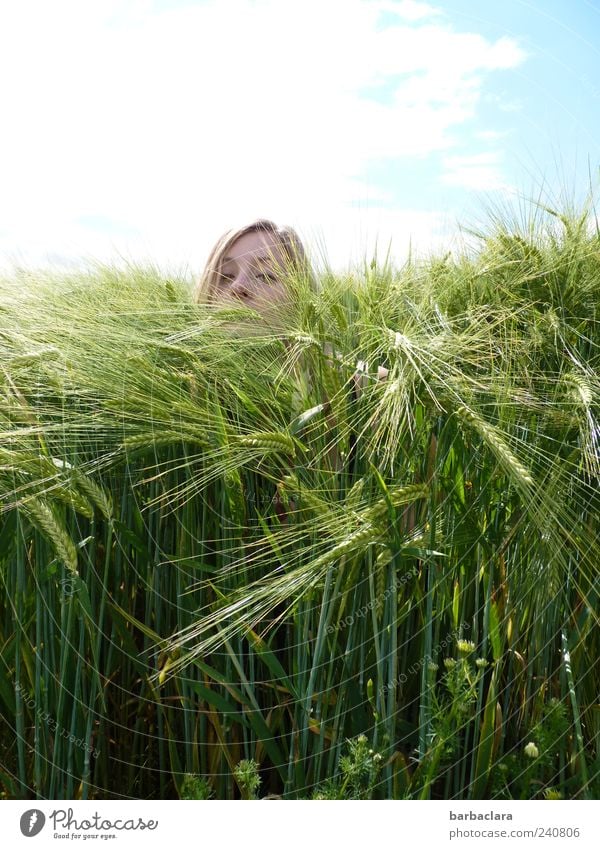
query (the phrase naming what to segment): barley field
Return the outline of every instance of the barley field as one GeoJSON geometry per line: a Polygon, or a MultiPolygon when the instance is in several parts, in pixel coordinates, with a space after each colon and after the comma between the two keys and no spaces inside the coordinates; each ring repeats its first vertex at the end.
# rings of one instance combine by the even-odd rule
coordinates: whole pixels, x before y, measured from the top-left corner
{"type": "Polygon", "coordinates": [[[564,213],[535,207],[524,221],[493,219],[467,252],[408,262],[400,269],[373,261],[348,274],[319,273],[316,290],[303,278],[290,281],[297,297],[285,329],[269,334],[248,312],[193,304],[189,282],[147,268],[98,266],[84,273],[15,271],[0,282],[0,797],[7,799],[255,799],[588,799],[600,796],[599,612],[600,512],[600,234],[591,210],[564,213]]]}

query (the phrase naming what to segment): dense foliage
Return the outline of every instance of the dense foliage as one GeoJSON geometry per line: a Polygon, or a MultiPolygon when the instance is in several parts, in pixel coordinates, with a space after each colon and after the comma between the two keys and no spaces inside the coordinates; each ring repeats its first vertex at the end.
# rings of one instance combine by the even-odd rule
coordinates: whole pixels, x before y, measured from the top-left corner
{"type": "Polygon", "coordinates": [[[600,240],[588,217],[548,213],[533,226],[495,224],[472,255],[410,263],[400,271],[374,263],[351,275],[320,274],[317,292],[303,279],[294,279],[297,307],[282,333],[267,333],[255,315],[193,304],[188,285],[152,270],[99,268],[85,275],[18,272],[0,284],[0,717],[0,794],[7,798],[253,798],[270,794],[291,798],[594,798],[600,789],[598,686],[600,309],[600,240]],[[359,379],[357,361],[369,364],[359,379]]]}

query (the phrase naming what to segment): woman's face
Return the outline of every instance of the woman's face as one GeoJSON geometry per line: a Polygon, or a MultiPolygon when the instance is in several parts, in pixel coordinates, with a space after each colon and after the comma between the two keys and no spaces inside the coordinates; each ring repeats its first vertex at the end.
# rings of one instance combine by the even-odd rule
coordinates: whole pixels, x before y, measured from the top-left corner
{"type": "Polygon", "coordinates": [[[277,238],[271,233],[254,231],[240,236],[228,249],[222,261],[213,298],[215,302],[226,305],[245,306],[258,312],[266,319],[273,318],[281,309],[290,302],[289,293],[284,284],[284,256],[281,245],[277,238]]]}

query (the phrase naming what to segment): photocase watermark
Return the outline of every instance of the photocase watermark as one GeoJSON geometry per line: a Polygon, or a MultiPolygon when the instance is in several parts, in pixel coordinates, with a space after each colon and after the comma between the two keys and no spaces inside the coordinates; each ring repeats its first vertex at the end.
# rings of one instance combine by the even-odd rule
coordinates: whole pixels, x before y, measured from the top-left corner
{"type": "Polygon", "coordinates": [[[22,834],[27,837],[33,837],[39,835],[45,824],[45,815],[40,809],[29,809],[22,814],[20,820],[20,829],[22,834]]]}
{"type": "Polygon", "coordinates": [[[75,737],[68,730],[64,728],[47,712],[36,706],[35,698],[18,682],[15,687],[15,691],[20,694],[24,704],[31,710],[34,710],[42,722],[44,722],[55,734],[68,739],[70,743],[83,749],[88,752],[96,759],[100,753],[94,747],[87,745],[84,739],[75,737]]]}
{"type": "MultiPolygon", "coordinates": [[[[55,833],[59,826],[68,832],[62,835],[54,835],[62,837],[82,837],[77,832],[81,831],[86,832],[93,831],[98,832],[152,830],[157,828],[159,821],[153,819],[145,820],[140,817],[127,819],[123,818],[112,820],[104,818],[96,811],[93,816],[77,820],[74,816],[73,808],[66,809],[56,809],[47,818],[52,822],[55,833]]],[[[88,835],[84,833],[82,838],[97,837],[97,835],[88,835]]],[[[105,834],[100,837],[116,836],[105,834]]]]}
{"type": "Polygon", "coordinates": [[[405,684],[411,676],[421,671],[425,665],[433,663],[435,656],[444,649],[448,648],[457,642],[464,631],[469,629],[470,625],[466,622],[461,622],[454,630],[450,632],[435,646],[430,654],[424,656],[410,666],[406,671],[401,673],[396,679],[389,682],[380,688],[380,693],[384,695],[391,691],[395,690],[405,684]]]}
{"type": "MultiPolygon", "coordinates": [[[[113,820],[104,817],[96,811],[93,816],[87,816],[79,820],[75,818],[73,808],[67,809],[55,809],[48,817],[48,821],[53,825],[54,838],[79,839],[86,841],[92,839],[115,839],[117,835],[112,832],[155,830],[160,821],[152,819],[146,820],[140,817],[136,819],[132,817],[127,819],[123,817],[113,820]]],[[[46,815],[40,809],[29,809],[20,816],[20,829],[22,834],[27,837],[33,837],[40,833],[46,822],[46,815]]]]}
{"type": "Polygon", "coordinates": [[[73,576],[67,576],[69,577],[62,578],[59,583],[65,596],[74,596],[77,592],[77,585],[73,576]]]}
{"type": "Polygon", "coordinates": [[[600,88],[597,84],[596,79],[591,79],[589,75],[585,74],[580,79],[581,86],[582,85],[589,89],[590,96],[594,99],[597,99],[600,95],[600,88]]]}
{"type": "Polygon", "coordinates": [[[383,604],[388,597],[399,590],[402,586],[418,576],[418,569],[414,567],[399,578],[395,578],[390,586],[381,594],[368,602],[360,608],[347,616],[334,625],[327,626],[326,633],[331,634],[344,628],[352,625],[358,619],[365,617],[373,608],[383,604]]]}
{"type": "Polygon", "coordinates": [[[278,504],[285,505],[288,501],[297,505],[301,499],[301,495],[298,493],[290,493],[285,497],[278,492],[276,492],[272,495],[265,493],[247,492],[244,496],[245,502],[249,504],[259,504],[263,505],[274,504],[278,504]]]}

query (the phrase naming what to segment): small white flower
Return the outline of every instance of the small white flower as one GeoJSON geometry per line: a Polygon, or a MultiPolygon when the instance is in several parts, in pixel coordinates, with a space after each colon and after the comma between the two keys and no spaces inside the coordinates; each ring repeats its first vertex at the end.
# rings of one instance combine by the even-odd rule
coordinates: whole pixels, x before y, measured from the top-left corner
{"type": "Polygon", "coordinates": [[[532,742],[530,742],[525,745],[524,750],[524,754],[528,757],[534,759],[539,757],[539,751],[537,746],[532,742]]]}
{"type": "Polygon", "coordinates": [[[74,469],[73,465],[67,461],[54,457],[50,457],[51,461],[57,468],[62,469],[74,469]]]}

